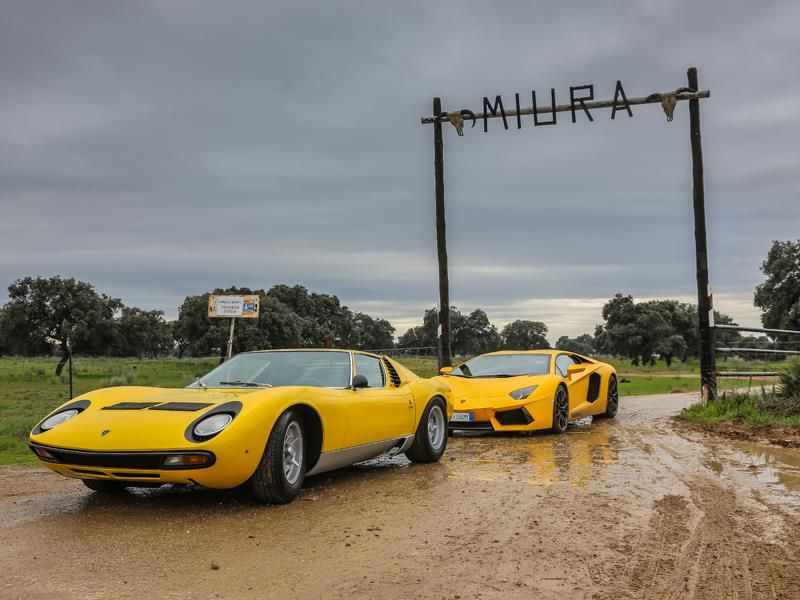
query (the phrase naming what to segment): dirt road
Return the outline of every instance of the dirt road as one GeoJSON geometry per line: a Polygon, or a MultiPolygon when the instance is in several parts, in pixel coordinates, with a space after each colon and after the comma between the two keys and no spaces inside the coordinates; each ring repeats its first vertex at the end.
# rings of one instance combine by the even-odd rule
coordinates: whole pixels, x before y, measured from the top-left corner
{"type": "Polygon", "coordinates": [[[410,467],[401,457],[309,479],[299,501],[282,507],[263,507],[233,495],[203,490],[168,489],[105,497],[87,492],[82,485],[36,468],[0,468],[0,596],[4,598],[644,598],[800,598],[800,450],[727,442],[674,429],[669,417],[691,401],[691,394],[623,398],[618,420],[571,427],[564,436],[454,437],[441,464],[410,467]]]}

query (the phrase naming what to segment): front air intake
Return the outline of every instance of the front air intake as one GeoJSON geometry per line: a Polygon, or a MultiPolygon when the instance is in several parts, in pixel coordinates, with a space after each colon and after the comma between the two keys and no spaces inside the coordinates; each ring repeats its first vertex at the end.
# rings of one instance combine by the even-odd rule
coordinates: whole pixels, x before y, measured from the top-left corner
{"type": "Polygon", "coordinates": [[[495,417],[500,424],[504,426],[527,425],[533,422],[533,418],[523,406],[522,408],[496,412],[495,417]]]}

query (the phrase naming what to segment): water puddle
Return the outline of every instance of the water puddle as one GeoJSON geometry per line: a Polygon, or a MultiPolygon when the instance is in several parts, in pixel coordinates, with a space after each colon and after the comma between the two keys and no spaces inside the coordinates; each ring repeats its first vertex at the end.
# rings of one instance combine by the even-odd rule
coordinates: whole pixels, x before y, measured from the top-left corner
{"type": "Polygon", "coordinates": [[[771,486],[779,485],[790,491],[796,492],[800,491],[800,450],[743,441],[730,441],[723,445],[712,445],[712,454],[709,458],[708,466],[721,475],[732,469],[735,474],[743,474],[766,485],[771,486]]]}

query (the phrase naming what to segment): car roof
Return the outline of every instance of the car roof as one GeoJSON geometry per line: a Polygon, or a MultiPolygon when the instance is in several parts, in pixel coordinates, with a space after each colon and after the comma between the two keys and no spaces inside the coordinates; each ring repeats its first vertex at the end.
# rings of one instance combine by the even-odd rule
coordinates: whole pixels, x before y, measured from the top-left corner
{"type": "Polygon", "coordinates": [[[241,354],[248,353],[259,353],[282,352],[348,352],[359,353],[381,358],[381,356],[367,351],[346,349],[342,348],[284,348],[282,349],[274,349],[256,350],[241,352],[241,354]]]}
{"type": "Polygon", "coordinates": [[[551,354],[565,352],[567,351],[552,349],[539,349],[535,350],[506,350],[491,352],[485,354],[492,355],[517,354],[551,354]]]}

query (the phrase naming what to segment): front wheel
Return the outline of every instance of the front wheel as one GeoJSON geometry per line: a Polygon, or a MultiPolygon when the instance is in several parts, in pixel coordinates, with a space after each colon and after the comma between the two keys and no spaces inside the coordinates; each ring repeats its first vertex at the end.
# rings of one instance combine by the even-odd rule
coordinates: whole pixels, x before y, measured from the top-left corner
{"type": "Polygon", "coordinates": [[[119,493],[125,491],[126,485],[119,481],[95,479],[83,479],[82,482],[88,488],[93,491],[101,493],[119,493]]]}
{"type": "Polygon", "coordinates": [[[305,473],[304,431],[302,419],[296,412],[291,410],[282,414],[275,424],[271,433],[259,465],[251,479],[251,490],[256,499],[261,502],[273,504],[285,504],[295,499],[303,485],[305,473]]]}
{"type": "Polygon", "coordinates": [[[447,429],[447,414],[444,401],[437,397],[430,401],[423,414],[417,429],[413,443],[405,454],[407,458],[413,462],[437,462],[443,454],[447,445],[448,434],[447,429]]]}
{"type": "Polygon", "coordinates": [[[569,416],[569,407],[568,394],[565,387],[559,385],[556,392],[553,403],[553,418],[551,430],[552,433],[560,434],[565,432],[567,428],[569,416]]]}
{"type": "Polygon", "coordinates": [[[609,379],[607,398],[607,404],[605,412],[595,416],[597,418],[614,418],[618,411],[619,401],[618,388],[618,384],[616,376],[612,374],[609,379]]]}

